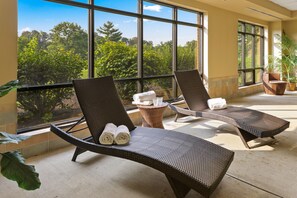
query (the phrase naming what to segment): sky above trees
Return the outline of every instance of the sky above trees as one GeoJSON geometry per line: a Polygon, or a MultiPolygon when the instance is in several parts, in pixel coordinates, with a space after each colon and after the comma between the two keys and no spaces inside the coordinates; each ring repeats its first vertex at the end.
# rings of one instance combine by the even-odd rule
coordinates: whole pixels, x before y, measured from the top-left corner
{"type": "MultiPolygon", "coordinates": [[[[85,30],[87,30],[88,13],[86,9],[49,2],[42,0],[18,0],[18,32],[19,37],[23,31],[30,31],[34,30],[48,32],[51,28],[60,23],[65,21],[78,24],[80,26],[85,30]]],[[[108,21],[110,21],[122,32],[122,36],[128,38],[132,38],[137,36],[137,18],[97,11],[95,13],[95,28],[98,28],[108,21]]],[[[172,25],[170,24],[154,21],[144,20],[144,31],[145,40],[153,41],[154,45],[169,41],[172,39],[172,25]]],[[[105,0],[95,0],[95,4],[102,6],[118,9],[131,12],[136,12],[137,7],[136,0],[115,0],[111,1],[105,0]]],[[[171,9],[170,8],[146,2],[144,4],[144,13],[153,16],[164,18],[172,17],[171,9]]],[[[180,37],[179,38],[179,44],[184,45],[187,41],[195,39],[195,28],[186,28],[180,27],[179,30],[180,37]]],[[[185,12],[180,12],[180,16],[190,20],[191,16],[187,16],[185,12]]],[[[76,0],[76,1],[85,3],[88,0],[76,0]]]]}

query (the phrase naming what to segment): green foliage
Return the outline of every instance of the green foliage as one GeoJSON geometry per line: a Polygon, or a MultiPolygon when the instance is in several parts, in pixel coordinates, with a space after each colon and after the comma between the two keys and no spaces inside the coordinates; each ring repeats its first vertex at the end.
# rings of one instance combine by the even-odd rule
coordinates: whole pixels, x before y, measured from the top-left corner
{"type": "MultiPolygon", "coordinates": [[[[46,50],[40,50],[38,47],[38,43],[37,38],[34,37],[26,46],[23,51],[19,52],[18,61],[19,67],[18,74],[18,78],[23,85],[46,85],[58,83],[69,82],[73,79],[80,78],[82,71],[86,66],[86,61],[83,60],[80,55],[75,53],[74,50],[67,50],[62,47],[49,48],[46,50]]],[[[27,112],[27,116],[36,118],[37,119],[43,119],[43,121],[50,121],[52,111],[56,108],[64,106],[63,101],[70,98],[73,94],[72,90],[65,88],[60,89],[46,89],[34,94],[29,92],[25,92],[18,94],[18,107],[27,112]]]]}
{"type": "Polygon", "coordinates": [[[265,67],[266,72],[271,73],[281,71],[281,59],[278,58],[272,55],[269,55],[268,58],[268,63],[265,67]]]}
{"type": "Polygon", "coordinates": [[[41,184],[39,179],[38,177],[39,175],[35,170],[34,166],[30,165],[26,165],[22,156],[18,151],[13,151],[15,152],[11,152],[1,153],[2,157],[1,162],[1,171],[2,175],[9,179],[17,182],[19,187],[24,189],[27,190],[34,190],[39,188],[41,184]]]}
{"type": "MultiPolygon", "coordinates": [[[[160,56],[157,58],[162,62],[158,64],[159,69],[155,69],[155,72],[159,72],[159,75],[166,74],[170,74],[172,70],[172,41],[167,41],[169,42],[162,42],[158,45],[154,47],[152,47],[152,51],[156,52],[156,55],[160,56]]],[[[144,66],[146,66],[146,59],[144,59],[144,66]]],[[[151,46],[153,46],[148,43],[144,45],[151,46]]],[[[156,67],[156,64],[155,66],[152,67],[156,67]]],[[[158,75],[157,73],[156,75],[158,75]]]]}
{"type": "MultiPolygon", "coordinates": [[[[105,76],[112,75],[116,79],[136,77],[137,75],[137,48],[132,46],[128,46],[122,42],[118,42],[108,41],[98,46],[95,52],[96,58],[95,62],[96,76],[105,76]]],[[[118,91],[122,99],[129,99],[133,93],[136,93],[135,86],[133,86],[133,83],[128,83],[118,86],[118,91]]]]}
{"type": "Polygon", "coordinates": [[[195,69],[198,63],[197,62],[196,63],[197,59],[196,55],[198,55],[197,48],[197,41],[194,41],[194,40],[190,42],[187,42],[185,46],[178,46],[177,57],[178,55],[177,62],[178,60],[177,66],[178,64],[178,70],[184,70],[195,69]]]}
{"type": "MultiPolygon", "coordinates": [[[[166,55],[162,56],[164,54],[160,53],[161,49],[155,48],[150,45],[144,45],[143,61],[144,73],[145,76],[153,76],[163,74],[168,74],[168,69],[169,65],[167,65],[167,62],[171,61],[167,59],[166,60],[166,55]]],[[[165,49],[164,52],[166,52],[165,49]]]]}
{"type": "MultiPolygon", "coordinates": [[[[22,156],[19,152],[15,151],[13,152],[0,153],[0,164],[1,172],[3,176],[9,179],[17,182],[20,188],[27,190],[34,190],[40,187],[41,183],[38,177],[39,175],[35,170],[34,166],[26,165],[22,156]]],[[[18,143],[29,138],[28,136],[23,136],[11,134],[4,132],[0,132],[0,144],[14,143],[18,143]]],[[[2,97],[17,87],[18,80],[8,82],[4,85],[0,86],[0,97],[2,97]]]]}
{"type": "Polygon", "coordinates": [[[281,35],[276,35],[277,40],[278,38],[278,42],[279,48],[283,49],[282,50],[281,55],[281,66],[282,72],[285,77],[285,81],[286,80],[289,82],[295,82],[296,80],[297,56],[296,58],[297,48],[297,44],[295,40],[291,39],[288,35],[283,32],[283,34],[281,35]]]}
{"type": "Polygon", "coordinates": [[[45,32],[41,31],[39,32],[35,30],[31,31],[26,31],[22,32],[22,34],[18,39],[18,51],[22,51],[33,38],[36,38],[38,42],[38,48],[41,49],[46,49],[49,43],[49,34],[48,34],[45,32]]]}
{"type": "Polygon", "coordinates": [[[116,42],[120,41],[122,37],[122,33],[119,30],[119,29],[114,28],[114,24],[112,22],[108,21],[102,25],[104,26],[103,27],[99,27],[99,29],[97,29],[97,32],[103,35],[104,39],[107,41],[112,41],[116,42]]]}
{"type": "MultiPolygon", "coordinates": [[[[45,34],[42,32],[35,31],[23,33],[19,38],[19,45],[21,45],[18,58],[19,64],[18,78],[23,85],[48,85],[69,82],[73,79],[84,77],[88,77],[87,62],[86,54],[87,50],[87,34],[78,24],[64,22],[57,25],[51,30],[50,34],[45,34]]],[[[115,28],[114,24],[108,21],[103,26],[98,28],[95,34],[96,47],[95,52],[95,76],[102,76],[111,75],[116,79],[133,78],[138,77],[137,58],[138,60],[138,37],[124,38],[119,30],[115,28]]],[[[29,120],[36,123],[51,121],[59,110],[70,107],[66,101],[70,101],[73,94],[72,90],[68,88],[61,88],[57,89],[45,89],[37,91],[18,93],[19,124],[29,120]]],[[[143,41],[143,60],[144,76],[152,76],[168,74],[172,74],[172,42],[165,42],[158,45],[154,46],[152,41],[143,41]]],[[[197,63],[197,45],[196,41],[192,41],[183,46],[178,46],[178,69],[185,69],[194,68],[197,63]]],[[[137,87],[135,82],[125,82],[118,85],[119,93],[122,99],[129,101],[132,95],[137,92],[137,87]]],[[[152,87],[160,89],[171,87],[171,81],[161,80],[153,83],[152,87]]],[[[145,83],[148,88],[147,84],[152,82],[146,80],[145,83]]]]}
{"type": "Polygon", "coordinates": [[[10,81],[7,83],[1,86],[0,87],[0,97],[2,97],[9,93],[11,91],[15,90],[18,86],[18,80],[14,80],[10,81]]]}
{"type": "Polygon", "coordinates": [[[51,29],[50,38],[51,42],[49,46],[52,50],[58,50],[62,48],[66,51],[73,51],[73,53],[78,54],[82,57],[86,58],[87,57],[88,47],[88,34],[78,25],[74,23],[67,22],[63,22],[53,27],[55,28],[51,29]]]}
{"type": "Polygon", "coordinates": [[[128,46],[122,42],[118,42],[108,41],[103,44],[97,46],[95,53],[95,64],[97,76],[103,76],[112,75],[116,79],[122,78],[137,77],[137,48],[128,46]]]}

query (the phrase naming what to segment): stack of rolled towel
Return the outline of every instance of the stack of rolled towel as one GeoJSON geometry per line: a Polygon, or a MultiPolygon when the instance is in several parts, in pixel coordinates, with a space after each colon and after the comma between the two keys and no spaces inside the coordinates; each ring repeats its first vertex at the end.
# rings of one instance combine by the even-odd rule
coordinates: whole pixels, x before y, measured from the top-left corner
{"type": "Polygon", "coordinates": [[[227,108],[227,104],[225,99],[221,98],[211,98],[213,99],[208,99],[207,104],[208,102],[208,107],[212,110],[216,110],[223,109],[227,108]]]}
{"type": "Polygon", "coordinates": [[[141,105],[149,105],[153,104],[153,101],[156,97],[156,93],[153,91],[147,91],[149,92],[145,92],[136,94],[133,95],[133,99],[132,104],[141,105]]]}
{"type": "Polygon", "coordinates": [[[99,140],[100,144],[107,145],[117,144],[118,145],[125,145],[129,143],[131,137],[130,134],[129,129],[124,125],[117,126],[112,123],[107,123],[105,126],[105,127],[99,138],[99,140]]]}

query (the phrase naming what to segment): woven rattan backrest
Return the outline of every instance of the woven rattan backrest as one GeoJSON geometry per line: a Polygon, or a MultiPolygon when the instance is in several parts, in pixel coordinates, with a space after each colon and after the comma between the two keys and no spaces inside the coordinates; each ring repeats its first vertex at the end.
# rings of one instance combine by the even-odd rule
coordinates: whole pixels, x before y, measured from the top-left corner
{"type": "Polygon", "coordinates": [[[135,128],[132,122],[126,112],[117,93],[115,85],[111,76],[106,77],[90,79],[74,80],[73,83],[78,100],[84,116],[90,131],[94,139],[95,143],[99,143],[99,136],[101,135],[102,131],[107,123],[113,123],[118,126],[119,125],[126,125],[131,131],[135,128]]]}
{"type": "Polygon", "coordinates": [[[199,111],[199,110],[203,110],[208,108],[207,101],[210,98],[204,86],[198,71],[196,70],[191,70],[189,71],[181,71],[175,72],[175,76],[178,84],[181,90],[185,100],[190,110],[199,111]]]}

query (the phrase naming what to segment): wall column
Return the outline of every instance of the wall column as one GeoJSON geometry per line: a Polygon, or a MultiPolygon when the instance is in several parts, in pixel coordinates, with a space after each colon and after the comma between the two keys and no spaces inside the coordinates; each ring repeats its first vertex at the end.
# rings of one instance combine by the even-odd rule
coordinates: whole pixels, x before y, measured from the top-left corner
{"type": "MultiPolygon", "coordinates": [[[[1,85],[11,80],[15,80],[17,77],[17,0],[0,0],[0,25],[1,29],[0,34],[0,84],[1,85]]],[[[16,92],[12,92],[5,96],[0,98],[0,131],[5,131],[11,133],[16,133],[17,125],[16,95],[16,92]]]]}

